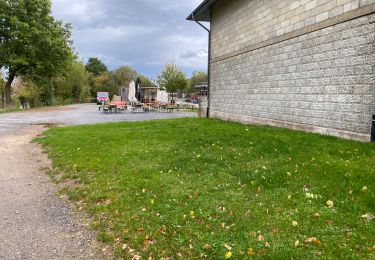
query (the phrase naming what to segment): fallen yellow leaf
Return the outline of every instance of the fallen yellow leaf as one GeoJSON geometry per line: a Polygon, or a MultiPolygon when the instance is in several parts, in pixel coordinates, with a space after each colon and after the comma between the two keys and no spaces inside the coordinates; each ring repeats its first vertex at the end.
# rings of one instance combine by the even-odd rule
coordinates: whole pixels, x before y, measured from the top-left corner
{"type": "Polygon", "coordinates": [[[205,250],[210,250],[211,248],[211,246],[210,245],[206,243],[203,247],[205,250]]]}
{"type": "Polygon", "coordinates": [[[328,208],[332,208],[334,206],[334,202],[330,200],[329,199],[326,203],[326,205],[328,208]]]}
{"type": "Polygon", "coordinates": [[[227,259],[231,258],[233,254],[231,253],[233,252],[229,251],[225,254],[225,259],[227,259]]]}
{"type": "Polygon", "coordinates": [[[247,253],[249,256],[254,256],[255,254],[254,250],[252,249],[254,248],[248,248],[247,253]]]}
{"type": "Polygon", "coordinates": [[[316,246],[320,246],[321,245],[321,241],[315,237],[310,237],[304,241],[307,243],[310,243],[316,245],[316,246]]]}

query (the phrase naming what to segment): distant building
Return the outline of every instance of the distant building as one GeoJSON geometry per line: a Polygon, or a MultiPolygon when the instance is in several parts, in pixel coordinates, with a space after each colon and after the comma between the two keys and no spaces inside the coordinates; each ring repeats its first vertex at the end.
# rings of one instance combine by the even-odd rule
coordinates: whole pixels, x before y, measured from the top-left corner
{"type": "MultiPolygon", "coordinates": [[[[143,98],[143,101],[151,102],[156,101],[161,102],[163,103],[168,102],[168,95],[165,91],[160,89],[160,87],[156,86],[141,86],[141,90],[143,98]]],[[[120,89],[120,95],[122,100],[125,101],[129,101],[129,87],[123,87],[121,88],[120,89]]]]}
{"type": "Polygon", "coordinates": [[[367,141],[371,138],[375,139],[375,125],[373,121],[375,113],[375,0],[267,0],[206,0],[187,18],[191,20],[211,22],[210,31],[210,63],[209,109],[211,117],[248,123],[266,124],[367,141]]]}
{"type": "Polygon", "coordinates": [[[200,96],[207,96],[208,94],[208,83],[206,82],[204,83],[202,83],[198,85],[194,86],[194,94],[200,96]]]}
{"type": "Polygon", "coordinates": [[[157,94],[159,87],[155,86],[142,86],[141,88],[143,96],[146,99],[156,99],[157,95],[157,94]]]}

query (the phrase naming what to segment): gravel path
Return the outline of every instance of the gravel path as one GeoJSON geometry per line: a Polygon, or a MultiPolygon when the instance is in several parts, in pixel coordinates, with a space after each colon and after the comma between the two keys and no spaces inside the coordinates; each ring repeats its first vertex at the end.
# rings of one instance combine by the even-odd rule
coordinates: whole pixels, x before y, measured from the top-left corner
{"type": "Polygon", "coordinates": [[[80,104],[78,105],[74,105],[56,108],[47,108],[36,110],[31,110],[26,112],[10,113],[0,114],[0,135],[9,133],[13,133],[17,130],[25,126],[32,124],[40,124],[49,123],[70,125],[91,124],[124,121],[141,121],[159,119],[165,119],[187,117],[196,117],[196,113],[186,113],[182,112],[164,113],[153,112],[143,113],[132,113],[128,111],[124,113],[104,113],[98,111],[98,106],[94,104],[80,104]]]}
{"type": "Polygon", "coordinates": [[[101,248],[95,240],[95,235],[87,227],[84,220],[78,215],[74,213],[71,207],[55,196],[56,188],[49,180],[48,176],[40,170],[49,166],[49,162],[45,154],[41,153],[40,147],[36,144],[30,144],[30,140],[42,130],[42,126],[33,126],[22,129],[14,135],[3,136],[0,140],[0,195],[1,199],[0,210],[0,259],[101,259],[107,257],[101,253],[101,248]]]}
{"type": "Polygon", "coordinates": [[[97,111],[97,107],[92,105],[77,105],[60,108],[47,109],[23,113],[0,114],[0,250],[0,259],[106,259],[110,258],[108,250],[95,240],[95,233],[88,228],[88,222],[82,215],[74,213],[72,206],[55,196],[57,187],[51,183],[48,176],[42,171],[50,166],[50,162],[38,145],[30,142],[32,138],[41,133],[44,129],[40,124],[51,123],[65,124],[69,125],[104,122],[117,121],[136,121],[163,118],[190,117],[194,114],[172,113],[133,113],[106,115],[97,111]]]}

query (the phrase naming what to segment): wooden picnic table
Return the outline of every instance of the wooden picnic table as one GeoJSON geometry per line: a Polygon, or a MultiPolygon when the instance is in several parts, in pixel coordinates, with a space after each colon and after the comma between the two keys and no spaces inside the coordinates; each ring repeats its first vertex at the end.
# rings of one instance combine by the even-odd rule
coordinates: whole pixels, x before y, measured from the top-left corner
{"type": "Polygon", "coordinates": [[[142,112],[146,111],[144,109],[144,105],[141,103],[135,103],[137,104],[133,104],[132,111],[133,112],[142,112]]]}
{"type": "Polygon", "coordinates": [[[120,101],[112,101],[110,104],[99,107],[99,110],[103,109],[103,112],[113,112],[117,113],[118,111],[122,111],[124,112],[127,108],[128,104],[126,102],[120,101]]]}

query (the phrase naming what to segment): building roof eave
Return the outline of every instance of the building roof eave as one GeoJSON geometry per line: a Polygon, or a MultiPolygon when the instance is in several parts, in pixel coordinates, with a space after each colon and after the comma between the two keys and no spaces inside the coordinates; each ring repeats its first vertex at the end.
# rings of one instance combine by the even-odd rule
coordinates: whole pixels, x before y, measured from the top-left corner
{"type": "Polygon", "coordinates": [[[211,7],[219,0],[205,0],[185,19],[192,21],[199,21],[208,22],[211,20],[210,13],[211,7]]]}

